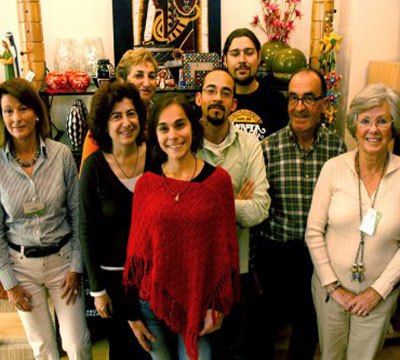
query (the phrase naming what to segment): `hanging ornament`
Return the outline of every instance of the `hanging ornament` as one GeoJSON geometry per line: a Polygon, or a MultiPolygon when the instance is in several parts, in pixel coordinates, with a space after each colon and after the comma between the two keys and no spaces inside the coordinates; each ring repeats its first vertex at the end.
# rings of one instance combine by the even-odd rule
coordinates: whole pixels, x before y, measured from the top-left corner
{"type": "Polygon", "coordinates": [[[334,123],[337,117],[338,105],[338,99],[340,95],[337,90],[340,81],[342,77],[341,75],[336,75],[335,69],[336,67],[336,52],[340,50],[340,44],[342,37],[336,35],[333,29],[333,15],[337,11],[333,10],[326,13],[323,36],[320,42],[320,54],[319,62],[320,70],[324,76],[328,90],[327,94],[328,104],[325,111],[325,120],[323,124],[332,131],[335,131],[334,123]]]}

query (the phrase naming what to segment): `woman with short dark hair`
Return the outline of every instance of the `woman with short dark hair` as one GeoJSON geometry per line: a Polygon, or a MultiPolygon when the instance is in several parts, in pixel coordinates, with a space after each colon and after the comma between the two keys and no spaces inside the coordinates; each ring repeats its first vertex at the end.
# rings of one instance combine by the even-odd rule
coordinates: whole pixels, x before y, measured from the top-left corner
{"type": "Polygon", "coordinates": [[[84,315],[84,301],[81,291],[81,275],[83,267],[78,231],[78,192],[79,188],[76,166],[70,150],[67,146],[49,139],[48,135],[50,127],[44,105],[36,91],[28,81],[20,78],[15,78],[0,84],[1,131],[0,154],[0,280],[7,291],[10,302],[16,306],[35,358],[57,360],[59,356],[53,324],[48,305],[47,294],[50,297],[59,321],[62,345],[71,360],[92,360],[90,338],[84,315]]]}
{"type": "Polygon", "coordinates": [[[132,212],[132,220],[123,279],[128,289],[139,289],[142,321],[131,321],[130,325],[143,348],[150,352],[153,360],[190,359],[207,360],[211,358],[210,346],[206,335],[220,328],[224,314],[228,313],[233,302],[238,299],[239,280],[238,250],[233,189],[229,174],[221,168],[216,168],[197,158],[195,154],[203,139],[202,127],[193,115],[191,107],[185,98],[172,94],[167,94],[153,104],[148,121],[148,147],[155,161],[151,171],[146,172],[137,183],[132,212]],[[168,339],[173,336],[172,344],[168,339]]]}

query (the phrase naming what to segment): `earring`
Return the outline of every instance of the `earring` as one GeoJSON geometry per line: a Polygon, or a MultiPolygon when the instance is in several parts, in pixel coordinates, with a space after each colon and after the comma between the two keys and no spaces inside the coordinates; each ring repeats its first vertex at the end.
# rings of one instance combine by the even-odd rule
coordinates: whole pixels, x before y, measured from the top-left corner
{"type": "Polygon", "coordinates": [[[39,122],[39,118],[37,116],[36,121],[37,122],[39,122]]]}

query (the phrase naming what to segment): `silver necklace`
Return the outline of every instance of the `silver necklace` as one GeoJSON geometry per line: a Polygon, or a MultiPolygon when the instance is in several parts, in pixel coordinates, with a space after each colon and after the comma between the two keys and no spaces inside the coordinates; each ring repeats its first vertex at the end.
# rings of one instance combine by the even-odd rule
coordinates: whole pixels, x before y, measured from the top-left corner
{"type": "Polygon", "coordinates": [[[163,183],[167,190],[174,198],[176,202],[178,202],[180,198],[180,196],[184,194],[188,189],[191,184],[191,182],[194,178],[196,174],[197,168],[197,160],[196,156],[194,156],[195,160],[195,164],[194,171],[188,183],[184,189],[180,192],[175,193],[169,188],[165,179],[164,168],[164,162],[161,166],[161,171],[162,179],[163,183]]]}
{"type": "Polygon", "coordinates": [[[136,156],[135,158],[134,167],[132,172],[129,177],[128,175],[127,175],[118,162],[113,152],[111,153],[114,160],[118,167],[122,173],[127,179],[131,179],[133,176],[135,172],[137,163],[139,149],[137,148],[136,156]]]}
{"type": "Polygon", "coordinates": [[[24,161],[19,158],[18,157],[15,151],[15,149],[11,149],[11,154],[15,160],[20,166],[24,168],[28,168],[34,165],[35,165],[39,158],[41,153],[39,146],[33,158],[27,161],[24,161]]]}

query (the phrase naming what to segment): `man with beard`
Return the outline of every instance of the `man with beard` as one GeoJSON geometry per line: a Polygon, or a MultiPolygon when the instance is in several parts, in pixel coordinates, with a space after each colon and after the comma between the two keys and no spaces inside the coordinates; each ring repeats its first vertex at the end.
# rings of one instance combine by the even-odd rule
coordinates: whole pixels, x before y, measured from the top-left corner
{"type": "Polygon", "coordinates": [[[215,166],[219,166],[227,170],[231,177],[235,196],[236,217],[239,246],[239,255],[242,291],[240,304],[232,309],[230,316],[225,320],[220,335],[215,335],[218,339],[215,344],[217,352],[214,357],[218,359],[255,359],[249,352],[255,346],[251,345],[253,324],[249,323],[255,319],[250,312],[251,308],[251,294],[254,287],[253,279],[249,275],[248,271],[249,257],[249,228],[258,224],[267,218],[270,202],[270,198],[267,192],[269,185],[266,177],[265,166],[260,143],[253,135],[238,130],[228,119],[229,115],[236,107],[236,100],[234,96],[234,81],[231,75],[225,70],[214,70],[207,74],[203,82],[202,90],[196,94],[196,104],[201,107],[202,115],[201,121],[204,129],[204,144],[197,154],[202,159],[215,166]]]}
{"type": "Polygon", "coordinates": [[[316,317],[311,294],[311,279],[313,267],[304,239],[306,224],[314,187],[323,164],[329,159],[346,151],[346,147],[342,139],[321,126],[321,115],[327,103],[326,92],[326,84],[323,76],[316,70],[307,68],[299,71],[291,79],[288,90],[288,112],[290,120],[287,126],[266,138],[262,143],[266,165],[268,180],[270,184],[271,205],[269,218],[254,230],[252,236],[257,235],[257,239],[262,241],[256,257],[256,265],[264,287],[266,316],[264,331],[265,337],[264,347],[269,350],[268,359],[274,359],[273,338],[278,327],[284,321],[292,322],[292,332],[288,355],[288,359],[313,359],[317,341],[317,330],[316,317]]]}
{"type": "Polygon", "coordinates": [[[257,69],[260,62],[260,42],[252,31],[246,28],[242,28],[233,31],[227,38],[223,50],[223,56],[224,64],[235,81],[236,89],[236,96],[238,104],[236,111],[231,114],[229,118],[239,129],[253,134],[257,136],[260,141],[269,135],[287,125],[288,120],[286,108],[287,104],[284,96],[280,93],[276,91],[272,91],[267,84],[259,82],[256,78],[257,69]]]}

